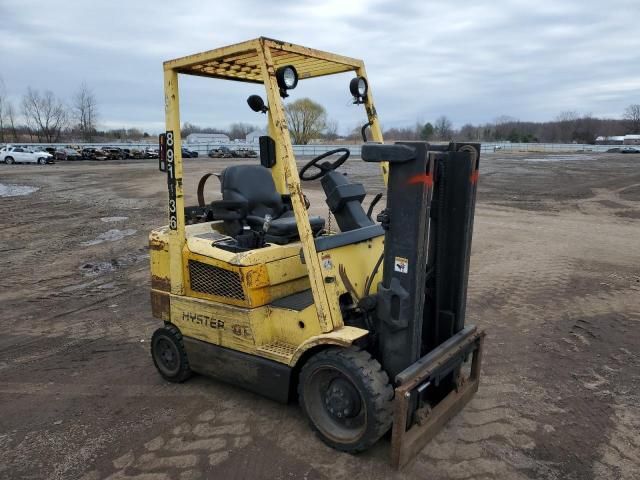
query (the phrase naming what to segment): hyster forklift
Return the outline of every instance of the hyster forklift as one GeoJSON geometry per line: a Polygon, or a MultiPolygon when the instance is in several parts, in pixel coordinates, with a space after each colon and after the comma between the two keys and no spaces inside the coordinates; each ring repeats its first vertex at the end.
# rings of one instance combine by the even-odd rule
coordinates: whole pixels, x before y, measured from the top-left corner
{"type": "Polygon", "coordinates": [[[466,294],[480,150],[478,144],[409,142],[384,144],[363,61],[266,38],[257,39],[164,62],[166,132],[160,136],[160,169],[167,175],[169,224],[150,232],[153,316],[165,322],[152,336],[151,353],[158,372],[169,382],[184,382],[194,371],[227,381],[284,403],[296,396],[311,426],[325,443],[343,452],[362,452],[391,430],[391,463],[399,468],[409,460],[470,400],[478,388],[484,332],[465,324],[466,294]],[[238,164],[202,178],[197,187],[198,206],[184,205],[179,108],[178,73],[264,85],[267,100],[252,94],[247,101],[251,109],[268,117],[268,134],[260,138],[260,154],[254,165],[238,164]],[[361,161],[378,163],[387,187],[385,208],[373,220],[371,207],[364,210],[365,187],[339,172],[351,152],[345,148],[333,149],[307,162],[298,173],[283,103],[299,80],[353,71],[349,89],[355,105],[364,107],[369,122],[362,127],[361,161]],[[324,218],[308,214],[309,203],[300,183],[320,179],[328,208],[340,231],[332,231],[324,218]],[[205,203],[205,182],[210,175],[218,177],[223,199],[205,203]]]}

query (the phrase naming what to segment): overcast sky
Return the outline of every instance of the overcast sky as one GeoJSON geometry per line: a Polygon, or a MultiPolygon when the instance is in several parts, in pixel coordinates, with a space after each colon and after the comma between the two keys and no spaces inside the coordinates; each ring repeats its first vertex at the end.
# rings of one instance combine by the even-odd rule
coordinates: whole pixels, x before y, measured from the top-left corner
{"type": "MultiPolygon", "coordinates": [[[[99,101],[100,123],[103,127],[137,126],[155,132],[163,129],[162,61],[264,35],[365,60],[372,90],[383,127],[400,126],[429,121],[444,113],[457,125],[490,121],[503,114],[523,120],[548,120],[566,109],[619,118],[627,105],[640,102],[640,0],[531,0],[457,1],[401,0],[262,1],[256,0],[213,1],[113,0],[0,0],[0,73],[10,98],[17,104],[28,86],[41,90],[49,89],[68,102],[83,80],[95,93],[99,101]]],[[[245,98],[252,93],[262,93],[259,86],[181,76],[181,120],[204,126],[225,127],[236,121],[263,123],[261,118],[246,107],[245,98]]],[[[323,104],[345,132],[365,119],[363,108],[349,105],[348,75],[300,81],[290,100],[307,96],[323,104]]]]}

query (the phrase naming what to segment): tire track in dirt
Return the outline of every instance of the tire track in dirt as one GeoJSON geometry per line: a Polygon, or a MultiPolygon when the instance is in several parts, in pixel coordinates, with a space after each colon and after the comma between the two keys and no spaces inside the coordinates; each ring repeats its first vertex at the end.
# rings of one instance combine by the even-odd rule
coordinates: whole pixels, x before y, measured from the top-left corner
{"type": "Polygon", "coordinates": [[[165,433],[150,439],[138,448],[127,451],[107,465],[89,472],[82,477],[83,480],[104,479],[112,480],[121,479],[139,479],[158,480],[166,478],[190,479],[211,478],[224,478],[229,480],[251,478],[281,478],[284,474],[292,478],[320,479],[321,475],[285,451],[279,451],[277,456],[264,457],[262,445],[265,441],[256,433],[256,427],[248,423],[252,416],[249,410],[238,409],[235,401],[223,401],[214,409],[206,410],[194,417],[193,422],[184,422],[174,427],[165,433]],[[237,461],[241,455],[246,455],[253,460],[247,462],[237,461]]]}
{"type": "MultiPolygon", "coordinates": [[[[565,244],[550,244],[548,249],[540,248],[548,234],[548,226],[536,230],[533,213],[528,224],[524,224],[521,232],[505,231],[506,237],[515,236],[518,240],[492,248],[480,245],[483,258],[481,265],[472,264],[469,294],[469,321],[486,325],[488,329],[487,349],[498,349],[498,355],[486,355],[483,382],[476,398],[454,421],[466,421],[468,425],[455,431],[461,434],[450,439],[449,444],[468,443],[477,457],[469,459],[449,449],[450,458],[442,458],[427,446],[420,460],[435,470],[450,472],[442,478],[463,478],[486,474],[494,478],[515,478],[519,476],[541,478],[562,478],[569,472],[583,472],[584,478],[590,478],[593,473],[588,464],[584,467],[569,457],[553,453],[547,442],[558,443],[555,425],[565,424],[566,418],[592,418],[598,415],[595,402],[565,402],[573,393],[558,380],[560,388],[545,388],[545,376],[563,378],[574,387],[578,374],[582,384],[597,389],[599,379],[605,377],[596,372],[576,372],[574,367],[586,364],[566,355],[565,349],[589,347],[590,337],[596,336],[614,345],[620,338],[607,338],[608,332],[595,333],[585,318],[570,322],[574,317],[595,312],[605,315],[626,312],[624,318],[612,324],[622,336],[634,330],[628,317],[639,310],[636,272],[625,270],[622,274],[619,265],[597,265],[597,261],[588,263],[591,268],[603,267],[595,272],[585,271],[582,250],[590,246],[582,244],[578,250],[569,233],[565,244]],[[515,396],[513,405],[506,402],[489,417],[493,420],[485,425],[474,425],[474,402],[492,399],[492,395],[486,385],[490,378],[488,372],[519,379],[521,391],[515,396]],[[549,360],[544,342],[530,342],[537,337],[551,340],[561,353],[558,363],[545,373],[549,360]],[[511,372],[514,355],[529,360],[524,370],[511,372]],[[543,346],[543,353],[536,352],[535,343],[543,346]],[[601,281],[604,271],[608,281],[601,281]],[[491,278],[491,282],[483,282],[483,278],[491,278]]],[[[579,437],[569,448],[559,448],[563,454],[578,451],[581,458],[591,458],[608,442],[605,432],[614,421],[603,411],[605,417],[598,420],[599,428],[587,435],[591,440],[588,445],[578,446],[579,437]]],[[[501,211],[491,212],[496,224],[500,225],[501,211]]],[[[549,218],[541,218],[543,223],[549,223],[549,218]]],[[[436,444],[441,441],[442,433],[436,440],[436,444]]]]}

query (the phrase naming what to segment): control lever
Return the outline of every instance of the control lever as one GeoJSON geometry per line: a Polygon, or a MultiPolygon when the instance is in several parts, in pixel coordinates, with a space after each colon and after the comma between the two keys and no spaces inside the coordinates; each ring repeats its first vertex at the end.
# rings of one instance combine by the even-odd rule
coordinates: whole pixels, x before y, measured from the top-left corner
{"type": "Polygon", "coordinates": [[[271,225],[272,220],[273,218],[270,214],[266,214],[264,218],[265,218],[262,229],[262,232],[259,233],[259,248],[261,248],[265,246],[265,237],[271,225]]]}
{"type": "Polygon", "coordinates": [[[270,227],[272,219],[272,217],[270,214],[266,214],[264,218],[265,218],[265,222],[263,224],[263,234],[266,234],[268,231],[270,227]]]}

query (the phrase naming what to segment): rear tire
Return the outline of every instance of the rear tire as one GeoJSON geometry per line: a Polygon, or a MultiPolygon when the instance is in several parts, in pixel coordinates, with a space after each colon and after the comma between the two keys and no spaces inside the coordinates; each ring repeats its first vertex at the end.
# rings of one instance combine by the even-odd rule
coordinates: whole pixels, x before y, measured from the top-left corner
{"type": "Polygon", "coordinates": [[[5,163],[8,164],[14,164],[15,162],[13,158],[11,157],[6,157],[5,159],[5,163]]]}
{"type": "Polygon", "coordinates": [[[298,388],[299,403],[312,428],[324,443],[337,450],[352,453],[364,451],[373,445],[390,429],[392,421],[392,405],[393,391],[386,373],[382,369],[378,361],[372,358],[369,353],[356,347],[344,348],[331,347],[312,356],[301,370],[298,388]]]}
{"type": "Polygon", "coordinates": [[[166,380],[175,383],[181,383],[188,379],[192,374],[182,340],[182,335],[178,329],[173,325],[170,325],[157,329],[154,333],[151,340],[151,353],[154,364],[162,377],[166,380]]]}

